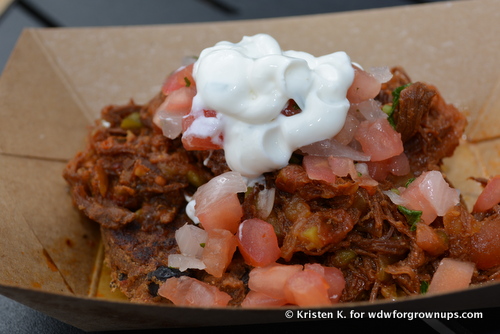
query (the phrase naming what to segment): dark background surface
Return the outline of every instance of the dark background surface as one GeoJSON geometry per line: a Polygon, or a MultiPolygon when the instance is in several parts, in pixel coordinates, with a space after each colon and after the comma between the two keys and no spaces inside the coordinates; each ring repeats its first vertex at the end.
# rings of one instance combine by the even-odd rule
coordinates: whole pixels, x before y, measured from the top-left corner
{"type": "MultiPolygon", "coordinates": [[[[22,30],[27,27],[75,27],[158,24],[193,22],[201,22],[263,18],[358,10],[394,6],[417,5],[421,3],[438,1],[410,0],[231,0],[146,0],[27,0],[15,1],[7,0],[8,5],[0,15],[0,73],[3,69],[22,30]]],[[[484,309],[482,320],[467,320],[441,321],[436,319],[392,321],[318,321],[264,325],[255,325],[232,328],[195,328],[196,332],[211,330],[230,330],[235,332],[278,331],[282,333],[317,330],[330,332],[347,330],[351,333],[363,332],[410,333],[500,333],[500,325],[497,320],[500,315],[500,309],[484,309]]],[[[67,333],[71,334],[84,333],[80,330],[0,295],[0,333],[43,333],[67,333]]],[[[141,331],[141,333],[164,333],[166,330],[141,331]]],[[[176,329],[175,331],[188,331],[176,329]]]]}

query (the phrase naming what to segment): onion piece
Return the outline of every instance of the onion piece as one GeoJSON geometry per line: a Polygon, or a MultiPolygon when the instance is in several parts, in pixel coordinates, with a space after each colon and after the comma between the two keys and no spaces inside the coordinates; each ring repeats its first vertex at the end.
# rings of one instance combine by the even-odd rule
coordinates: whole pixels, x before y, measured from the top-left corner
{"type": "Polygon", "coordinates": [[[378,82],[383,83],[388,82],[393,76],[393,75],[390,70],[389,67],[385,66],[383,67],[371,67],[369,71],[372,75],[378,82]]]}
{"type": "Polygon", "coordinates": [[[347,145],[353,140],[356,130],[360,123],[360,121],[357,116],[357,112],[351,108],[347,114],[346,117],[343,128],[334,137],[339,143],[343,145],[347,145]]]}
{"type": "Polygon", "coordinates": [[[403,206],[409,209],[422,212],[421,220],[428,225],[432,223],[437,216],[443,216],[455,205],[459,203],[459,191],[449,186],[440,171],[429,171],[423,173],[406,188],[402,187],[399,188],[399,195],[392,192],[384,192],[391,200],[394,204],[403,206]]]}
{"type": "Polygon", "coordinates": [[[168,266],[173,268],[177,268],[181,271],[184,271],[188,269],[197,269],[202,270],[206,268],[206,266],[201,259],[198,259],[192,256],[188,256],[181,254],[168,254],[168,266]]]}
{"type": "Polygon", "coordinates": [[[211,205],[220,199],[232,194],[246,192],[247,186],[244,178],[237,172],[227,172],[215,177],[205,184],[199,187],[193,196],[193,198],[196,202],[196,211],[201,207],[211,205]]]}
{"type": "Polygon", "coordinates": [[[178,306],[194,306],[203,307],[226,306],[231,299],[231,296],[225,292],[219,290],[217,287],[188,276],[183,276],[179,277],[174,277],[167,279],[164,283],[160,285],[158,292],[159,295],[168,299],[178,306]]]}
{"type": "Polygon", "coordinates": [[[340,144],[336,139],[326,139],[328,140],[319,141],[312,144],[301,147],[300,150],[304,153],[311,155],[322,156],[329,156],[338,157],[349,158],[355,161],[370,161],[370,156],[362,152],[356,150],[349,146],[340,144]]]}
{"type": "Polygon", "coordinates": [[[351,108],[355,114],[360,113],[365,120],[372,121],[383,118],[385,119],[389,116],[384,112],[382,111],[381,107],[381,103],[373,99],[369,99],[359,103],[351,104],[351,108]]]}
{"type": "Polygon", "coordinates": [[[266,219],[269,215],[271,212],[274,205],[276,189],[274,188],[266,188],[258,193],[257,202],[257,208],[258,216],[262,219],[266,219]]]}
{"type": "Polygon", "coordinates": [[[175,234],[175,238],[181,252],[181,254],[194,257],[199,259],[202,256],[203,250],[202,244],[206,243],[208,235],[206,231],[196,226],[188,224],[185,224],[180,228],[176,230],[175,234]]]}

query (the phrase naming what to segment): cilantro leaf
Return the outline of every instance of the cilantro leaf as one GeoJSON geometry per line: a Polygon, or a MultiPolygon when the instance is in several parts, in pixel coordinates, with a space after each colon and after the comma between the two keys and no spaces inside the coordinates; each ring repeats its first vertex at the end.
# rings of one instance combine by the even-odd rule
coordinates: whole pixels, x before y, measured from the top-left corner
{"type": "Polygon", "coordinates": [[[388,116],[388,120],[392,127],[395,128],[396,126],[395,121],[393,117],[394,112],[399,103],[400,92],[412,84],[410,83],[407,84],[402,86],[397,87],[392,93],[393,98],[392,105],[389,110],[389,108],[382,109],[384,110],[384,111],[388,116]]]}
{"type": "Polygon", "coordinates": [[[422,211],[412,210],[400,205],[397,208],[406,218],[409,225],[410,225],[410,229],[411,231],[415,231],[417,226],[417,224],[420,220],[421,219],[422,211]]]}
{"type": "Polygon", "coordinates": [[[420,293],[422,294],[426,294],[428,290],[429,285],[430,283],[426,281],[421,281],[420,288],[420,293]]]}
{"type": "Polygon", "coordinates": [[[409,188],[407,187],[417,178],[413,177],[411,178],[409,178],[405,184],[405,188],[409,188]]]}

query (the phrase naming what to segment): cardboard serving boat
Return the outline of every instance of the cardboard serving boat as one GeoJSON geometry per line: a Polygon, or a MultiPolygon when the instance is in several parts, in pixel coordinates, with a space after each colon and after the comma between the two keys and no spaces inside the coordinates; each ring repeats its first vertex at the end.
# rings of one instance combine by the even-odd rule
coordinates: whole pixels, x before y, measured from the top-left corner
{"type": "MultiPolygon", "coordinates": [[[[102,266],[102,250],[98,225],[83,218],[72,205],[62,173],[66,163],[83,145],[88,128],[105,105],[123,104],[132,99],[137,103],[145,103],[157,93],[166,75],[178,67],[185,56],[192,56],[221,40],[237,42],[245,35],[267,33],[276,38],[284,49],[303,50],[318,56],[336,51],[346,51],[353,61],[368,69],[373,66],[403,66],[414,81],[421,81],[435,85],[447,101],[454,104],[467,115],[469,123],[464,139],[453,158],[446,160],[445,171],[454,185],[459,188],[466,202],[471,206],[481,187],[468,177],[486,177],[500,173],[500,2],[495,0],[445,2],[362,11],[271,19],[209,23],[97,28],[27,29],[23,32],[0,79],[0,293],[6,296],[79,328],[89,331],[146,328],[273,323],[286,321],[283,309],[189,308],[135,304],[106,291],[106,282],[100,279],[107,271],[102,266]]],[[[329,311],[356,310],[442,311],[500,307],[500,284],[493,283],[455,293],[372,303],[339,304],[323,310],[329,311]]]]}

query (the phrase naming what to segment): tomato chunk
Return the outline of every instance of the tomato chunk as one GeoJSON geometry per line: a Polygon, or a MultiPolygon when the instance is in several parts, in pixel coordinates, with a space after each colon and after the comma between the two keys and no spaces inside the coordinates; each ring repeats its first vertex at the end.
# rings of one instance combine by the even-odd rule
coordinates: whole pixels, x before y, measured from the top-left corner
{"type": "Polygon", "coordinates": [[[360,142],[363,152],[371,156],[371,161],[381,161],[400,155],[404,150],[401,138],[401,134],[394,130],[387,119],[377,119],[373,121],[365,121],[361,122],[355,134],[355,138],[360,142]]]}
{"type": "Polygon", "coordinates": [[[437,256],[445,252],[448,248],[447,237],[444,231],[437,231],[432,227],[423,223],[418,223],[416,230],[416,241],[418,246],[431,255],[437,256]]]}
{"type": "Polygon", "coordinates": [[[243,210],[238,198],[237,193],[244,192],[247,190],[246,184],[241,175],[236,172],[229,172],[216,176],[207,183],[199,187],[193,197],[195,201],[195,215],[199,220],[204,229],[208,231],[212,229],[226,229],[232,233],[236,233],[239,224],[243,215],[243,210]]]}
{"type": "Polygon", "coordinates": [[[498,175],[489,180],[487,184],[477,199],[473,209],[474,212],[483,212],[488,210],[492,208],[496,204],[500,203],[500,175],[498,175]]]}
{"type": "Polygon", "coordinates": [[[451,188],[439,171],[429,171],[423,173],[406,188],[402,187],[399,188],[400,196],[390,192],[385,192],[395,204],[400,205],[412,210],[422,212],[421,219],[425,224],[429,225],[435,220],[437,216],[443,216],[454,206],[459,203],[459,194],[458,190],[451,188]]]}
{"type": "Polygon", "coordinates": [[[191,65],[181,67],[170,75],[166,80],[162,87],[162,91],[165,95],[169,95],[170,93],[183,87],[195,87],[195,83],[194,79],[192,75],[194,64],[189,64],[191,65]]]}
{"type": "Polygon", "coordinates": [[[196,215],[204,229],[208,231],[212,229],[225,229],[234,234],[237,230],[243,214],[243,209],[238,198],[237,194],[228,194],[227,196],[219,198],[218,202],[211,206],[207,206],[202,209],[195,204],[196,215]]]}
{"type": "Polygon", "coordinates": [[[305,264],[304,269],[316,271],[324,277],[329,286],[328,291],[328,295],[332,303],[336,303],[338,302],[345,287],[346,283],[344,276],[341,270],[335,267],[327,267],[316,263],[317,264],[305,264]]]}
{"type": "Polygon", "coordinates": [[[352,103],[358,103],[376,97],[380,91],[381,87],[381,83],[371,74],[353,65],[354,69],[354,74],[355,74],[353,82],[347,92],[347,96],[348,100],[352,103]]]}
{"type": "Polygon", "coordinates": [[[328,157],[306,155],[303,159],[303,166],[309,178],[313,180],[321,180],[330,183],[334,183],[336,178],[330,165],[328,157]]]}
{"type": "Polygon", "coordinates": [[[304,269],[304,270],[293,275],[286,282],[284,288],[284,292],[286,299],[289,303],[301,306],[315,306],[332,305],[328,294],[329,285],[326,280],[325,277],[316,271],[308,269],[304,269]]]}
{"type": "Polygon", "coordinates": [[[500,265],[500,221],[491,220],[493,221],[486,221],[479,231],[472,236],[472,258],[479,269],[488,269],[500,265]]]}
{"type": "Polygon", "coordinates": [[[241,306],[243,308],[269,307],[277,307],[282,306],[286,304],[286,300],[282,299],[277,299],[270,297],[264,293],[253,291],[249,291],[244,300],[242,301],[241,306]]]}
{"type": "Polygon", "coordinates": [[[202,258],[203,263],[206,265],[205,271],[215,277],[221,277],[229,265],[236,250],[237,244],[236,238],[232,233],[227,230],[221,229],[211,229],[208,233],[208,237],[203,249],[202,258]]]}
{"type": "Polygon", "coordinates": [[[183,134],[182,139],[183,146],[187,150],[216,150],[222,148],[223,136],[220,123],[216,112],[212,110],[193,110],[188,115],[183,118],[182,123],[183,134]]]}
{"type": "Polygon", "coordinates": [[[268,265],[276,261],[281,255],[281,251],[278,244],[278,240],[276,234],[272,225],[260,219],[255,218],[251,219],[247,219],[240,224],[237,235],[238,241],[238,247],[246,263],[256,267],[260,267],[268,265]]]}
{"type": "Polygon", "coordinates": [[[434,293],[449,292],[464,289],[469,286],[475,267],[474,263],[470,262],[465,262],[450,258],[443,258],[435,272],[428,289],[428,293],[434,293]]]}
{"type": "Polygon", "coordinates": [[[158,294],[168,299],[178,306],[200,306],[204,307],[215,306],[226,306],[231,299],[230,295],[221,291],[216,287],[209,284],[187,276],[168,278],[160,287],[158,291],[158,294]]]}
{"type": "Polygon", "coordinates": [[[284,289],[285,282],[289,278],[303,269],[302,265],[283,265],[281,264],[273,263],[267,266],[254,268],[250,271],[248,285],[252,292],[253,291],[258,292],[276,300],[285,300],[284,289]]]}
{"type": "Polygon", "coordinates": [[[403,153],[401,154],[382,161],[372,162],[367,162],[368,167],[370,176],[377,181],[382,182],[390,174],[401,176],[407,175],[410,171],[410,166],[409,161],[406,155],[403,153]]]}

